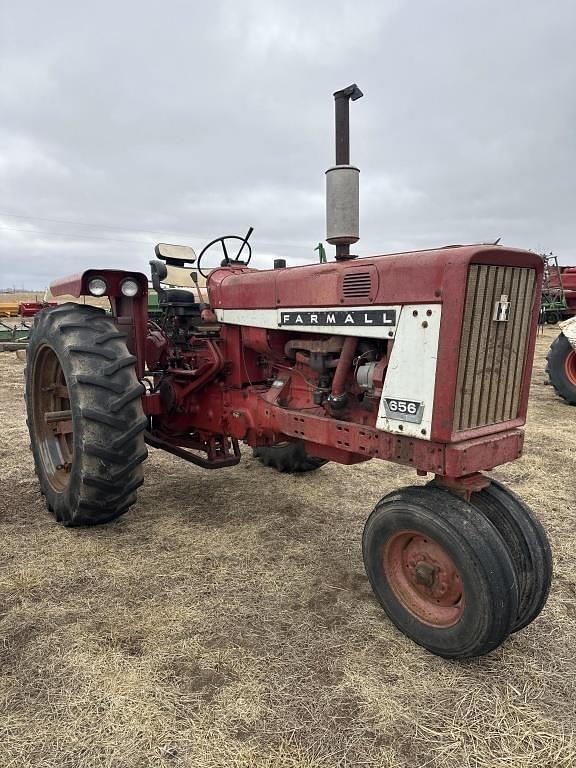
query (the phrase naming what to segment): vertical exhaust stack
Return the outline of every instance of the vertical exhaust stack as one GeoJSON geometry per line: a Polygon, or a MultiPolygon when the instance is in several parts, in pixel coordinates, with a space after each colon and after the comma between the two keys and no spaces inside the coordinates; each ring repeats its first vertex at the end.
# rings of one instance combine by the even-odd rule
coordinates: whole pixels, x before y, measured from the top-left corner
{"type": "Polygon", "coordinates": [[[335,125],[336,165],[326,170],[326,241],[336,246],[336,261],[356,258],[350,252],[350,245],[358,241],[359,237],[359,168],[350,165],[349,111],[349,102],[358,99],[364,95],[355,83],[334,93],[335,105],[335,125]]]}

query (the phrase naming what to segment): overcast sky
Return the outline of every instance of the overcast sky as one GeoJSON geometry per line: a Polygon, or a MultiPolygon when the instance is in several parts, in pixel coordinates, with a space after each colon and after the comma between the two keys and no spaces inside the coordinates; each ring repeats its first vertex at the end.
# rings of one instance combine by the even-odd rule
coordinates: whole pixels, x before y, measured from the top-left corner
{"type": "Polygon", "coordinates": [[[324,236],[324,170],[333,163],[333,91],[356,81],[366,96],[351,105],[352,162],[361,168],[361,239],[355,250],[363,255],[501,238],[504,244],[555,252],[564,263],[576,264],[576,47],[576,2],[572,0],[346,0],[185,0],[101,0],[97,2],[0,0],[0,286],[42,287],[52,279],[88,266],[115,266],[146,270],[156,241],[184,242],[199,250],[208,239],[253,228],[256,264],[265,267],[281,255],[292,265],[316,259],[313,248],[324,236]]]}

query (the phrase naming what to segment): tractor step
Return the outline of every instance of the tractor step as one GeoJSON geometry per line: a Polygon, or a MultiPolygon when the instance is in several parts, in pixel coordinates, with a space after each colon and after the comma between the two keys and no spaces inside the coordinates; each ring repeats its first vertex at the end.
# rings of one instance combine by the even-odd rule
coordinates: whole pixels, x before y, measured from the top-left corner
{"type": "Polygon", "coordinates": [[[191,440],[185,440],[180,439],[179,443],[169,440],[154,433],[145,431],[145,440],[148,445],[165,451],[205,469],[215,469],[236,466],[240,461],[241,455],[237,438],[231,438],[233,453],[230,453],[225,441],[219,447],[195,443],[191,440]],[[204,458],[193,452],[195,450],[205,450],[208,454],[208,458],[204,458]]]}

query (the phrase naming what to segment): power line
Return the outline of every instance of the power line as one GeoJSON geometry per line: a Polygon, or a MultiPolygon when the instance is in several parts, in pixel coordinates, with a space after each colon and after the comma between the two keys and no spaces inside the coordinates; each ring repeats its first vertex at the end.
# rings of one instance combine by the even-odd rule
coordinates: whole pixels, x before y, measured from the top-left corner
{"type": "Polygon", "coordinates": [[[93,224],[88,222],[80,222],[76,221],[26,215],[16,214],[0,211],[0,216],[17,219],[42,221],[51,223],[64,224],[68,224],[76,226],[104,230],[123,231],[131,233],[137,232],[143,234],[147,234],[154,236],[161,234],[185,234],[190,236],[190,233],[183,233],[179,232],[158,230],[155,232],[146,231],[138,227],[129,228],[112,225],[93,224]]]}
{"type": "MultiPolygon", "coordinates": [[[[9,213],[0,211],[0,217],[14,218],[32,222],[37,221],[60,224],[68,224],[77,227],[87,227],[92,229],[116,231],[148,235],[152,238],[157,238],[162,235],[177,236],[192,241],[200,239],[199,235],[171,230],[158,230],[154,232],[136,227],[131,228],[112,225],[93,224],[88,222],[80,222],[69,220],[9,213]]],[[[78,238],[83,233],[72,233],[56,232],[52,230],[30,229],[11,227],[0,224],[0,228],[9,231],[16,231],[60,236],[65,237],[78,238]]],[[[306,249],[309,245],[304,242],[299,243],[287,241],[258,241],[262,247],[276,247],[280,245],[284,247],[306,249]]],[[[117,240],[91,234],[89,239],[96,239],[112,242],[142,244],[150,245],[149,241],[121,239],[117,240]]]]}
{"type": "Polygon", "coordinates": [[[132,240],[120,240],[112,238],[103,237],[96,235],[89,235],[82,233],[71,233],[57,232],[49,230],[9,227],[0,224],[0,231],[11,231],[24,232],[33,235],[52,235],[58,237],[68,237],[74,239],[87,241],[94,240],[98,240],[117,243],[134,244],[143,244],[151,246],[151,241],[132,240]]]}

